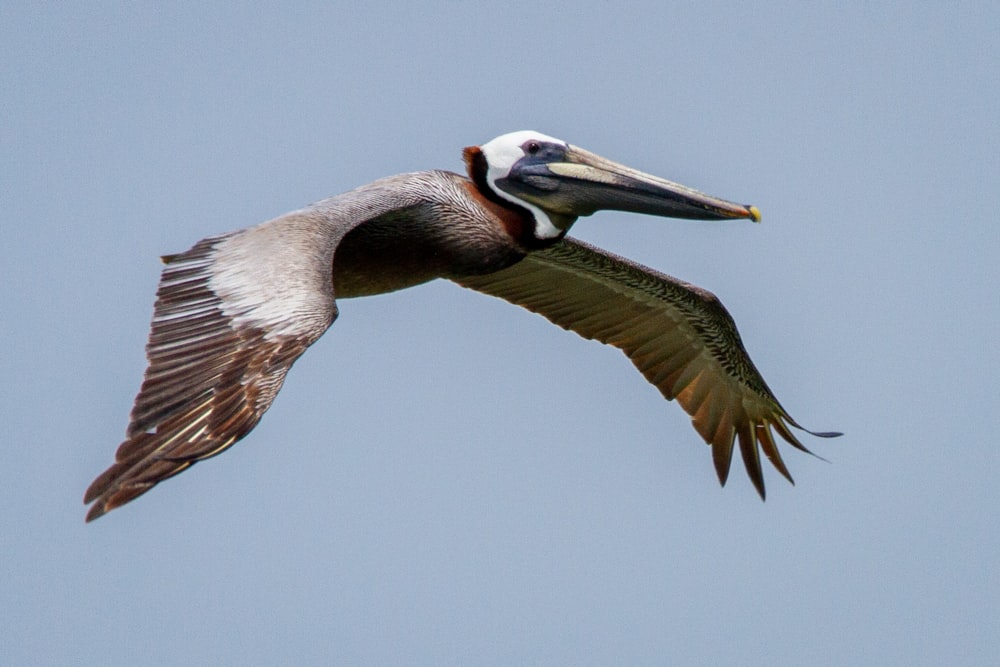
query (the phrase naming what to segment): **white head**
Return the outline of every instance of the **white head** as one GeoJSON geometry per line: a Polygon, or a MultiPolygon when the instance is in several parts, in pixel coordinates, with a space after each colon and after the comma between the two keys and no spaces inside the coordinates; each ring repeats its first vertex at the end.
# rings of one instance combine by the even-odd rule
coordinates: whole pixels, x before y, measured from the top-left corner
{"type": "Polygon", "coordinates": [[[536,220],[535,235],[540,239],[558,238],[564,230],[556,226],[545,211],[530,202],[514,196],[498,186],[496,180],[508,177],[513,166],[529,154],[529,150],[545,144],[556,144],[568,149],[568,143],[536,131],[522,130],[502,135],[480,146],[488,166],[486,180],[492,190],[501,198],[526,208],[532,213],[536,220]]]}
{"type": "Polygon", "coordinates": [[[499,198],[531,213],[535,222],[532,232],[536,240],[550,243],[560,238],[579,216],[587,216],[598,210],[621,210],[670,217],[709,220],[745,217],[759,222],[759,213],[756,208],[732,203],[606,159],[560,140],[535,131],[519,131],[499,136],[477,148],[467,149],[466,157],[473,180],[499,198]]]}

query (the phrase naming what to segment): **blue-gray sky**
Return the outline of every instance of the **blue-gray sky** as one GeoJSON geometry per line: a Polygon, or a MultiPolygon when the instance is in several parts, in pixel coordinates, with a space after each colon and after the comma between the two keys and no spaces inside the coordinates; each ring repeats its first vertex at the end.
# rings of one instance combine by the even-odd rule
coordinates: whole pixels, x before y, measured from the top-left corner
{"type": "Polygon", "coordinates": [[[0,656],[5,664],[525,664],[986,664],[1000,650],[1000,524],[997,511],[1000,300],[1000,54],[997,3],[899,4],[595,3],[417,3],[403,8],[357,3],[219,9],[202,4],[5,3],[0,8],[0,375],[2,452],[0,656]],[[844,430],[838,441],[806,440],[828,463],[786,449],[794,488],[768,469],[769,500],[761,504],[740,467],[720,490],[705,447],[678,406],[663,401],[619,353],[571,335],[513,306],[440,282],[382,297],[341,302],[341,318],[295,367],[274,407],[248,439],[91,525],[83,524],[82,491],[112,461],[145,365],[143,350],[160,266],[157,258],[214,233],[244,227],[382,176],[426,168],[462,169],[460,150],[508,131],[530,127],[628,164],[763,210],[763,224],[685,222],[605,212],[578,222],[574,235],[715,291],[734,315],[757,365],[792,416],[810,428],[844,430]]]}

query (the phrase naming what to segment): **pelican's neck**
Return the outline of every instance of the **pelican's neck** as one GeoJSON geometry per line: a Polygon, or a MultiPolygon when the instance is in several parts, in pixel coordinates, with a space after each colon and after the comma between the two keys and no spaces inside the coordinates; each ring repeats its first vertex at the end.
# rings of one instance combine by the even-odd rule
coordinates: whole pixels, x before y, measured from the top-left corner
{"type": "Polygon", "coordinates": [[[483,205],[499,217],[511,235],[527,249],[540,249],[551,245],[562,238],[572,221],[560,228],[553,223],[548,214],[538,207],[510,196],[495,185],[490,178],[490,169],[485,155],[478,146],[464,148],[463,154],[471,184],[470,189],[483,205]]]}

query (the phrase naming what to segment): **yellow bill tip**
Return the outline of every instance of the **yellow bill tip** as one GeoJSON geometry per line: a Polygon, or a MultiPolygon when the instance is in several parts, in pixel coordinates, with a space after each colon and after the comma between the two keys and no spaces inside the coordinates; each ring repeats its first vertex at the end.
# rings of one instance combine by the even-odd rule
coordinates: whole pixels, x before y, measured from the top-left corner
{"type": "Polygon", "coordinates": [[[755,206],[750,206],[746,207],[749,212],[751,220],[756,223],[761,223],[761,215],[759,209],[755,206]]]}

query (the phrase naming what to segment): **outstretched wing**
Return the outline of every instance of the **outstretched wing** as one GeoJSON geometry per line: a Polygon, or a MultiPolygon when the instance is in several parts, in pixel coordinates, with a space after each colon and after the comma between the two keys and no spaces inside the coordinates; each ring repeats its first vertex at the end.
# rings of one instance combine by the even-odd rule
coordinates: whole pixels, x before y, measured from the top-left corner
{"type": "Polygon", "coordinates": [[[160,280],[147,349],[149,365],[131,414],[126,439],[117,450],[115,463],[89,486],[83,502],[94,503],[87,516],[88,522],[142,494],[161,481],[179,473],[200,460],[219,454],[251,431],[272,402],[293,362],[323,333],[336,316],[331,279],[332,254],[315,242],[316,228],[306,216],[291,215],[257,227],[203,240],[184,253],[163,258],[166,265],[160,280]]]}
{"type": "Polygon", "coordinates": [[[466,216],[467,179],[448,172],[432,171],[391,176],[242,231],[205,239],[183,254],[165,257],[147,349],[149,364],[115,463],[92,483],[85,495],[85,503],[94,503],[87,516],[88,522],[142,494],[161,481],[227,448],[251,431],[274,400],[291,365],[335,320],[333,262],[338,248],[348,253],[338,264],[338,283],[345,297],[396,289],[437,277],[432,269],[413,277],[385,260],[364,243],[382,244],[400,230],[418,233],[421,225],[441,215],[466,216]],[[358,228],[375,230],[357,243],[340,244],[358,228]]]}
{"type": "MultiPolygon", "coordinates": [[[[559,326],[623,350],[636,367],[669,400],[675,399],[692,418],[693,426],[710,446],[720,483],[725,484],[729,472],[734,443],[738,436],[742,457],[750,477],[762,498],[766,496],[758,446],[782,475],[793,481],[776,446],[771,428],[797,449],[809,452],[789,429],[789,425],[804,430],[786,413],[767,386],[745,350],[733,320],[717,298],[709,292],[569,237],[547,249],[532,253],[516,265],[494,274],[454,279],[463,286],[504,299],[542,315],[559,326]]],[[[812,433],[826,438],[837,433],[812,433]]]]}

